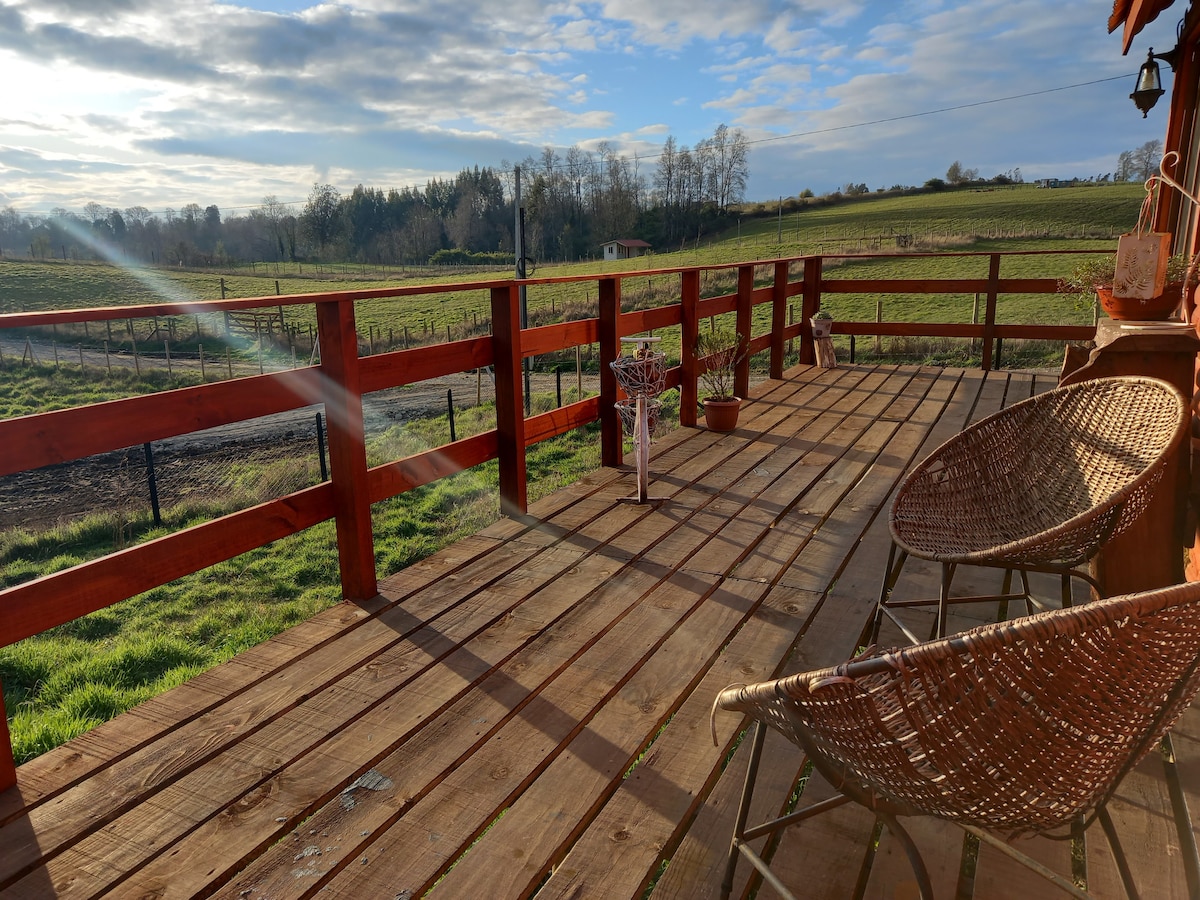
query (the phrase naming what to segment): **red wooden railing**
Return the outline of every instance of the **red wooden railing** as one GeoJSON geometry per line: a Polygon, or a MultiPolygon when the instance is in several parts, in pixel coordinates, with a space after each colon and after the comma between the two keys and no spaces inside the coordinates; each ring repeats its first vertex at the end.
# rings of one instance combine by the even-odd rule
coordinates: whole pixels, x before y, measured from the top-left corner
{"type": "MultiPolygon", "coordinates": [[[[1001,254],[989,254],[987,277],[949,280],[871,280],[826,278],[821,257],[804,257],[714,266],[528,280],[527,285],[588,281],[598,287],[598,318],[520,329],[517,281],[502,281],[212,301],[187,305],[161,304],[0,315],[0,329],[309,304],[315,306],[321,356],[319,365],[0,421],[0,476],[320,403],[328,420],[330,481],[0,591],[0,646],[5,646],[332,518],[336,524],[343,596],[361,600],[377,593],[370,505],[488,460],[499,460],[501,510],[510,514],[526,511],[526,446],[600,420],[602,464],[612,466],[622,461],[621,422],[614,406],[619,390],[608,363],[618,355],[621,336],[679,327],[682,347],[680,364],[668,372],[667,387],[680,387],[680,425],[697,424],[697,378],[706,363],[693,352],[701,319],[733,312],[750,351],[738,366],[735,389],[743,396],[749,389],[750,355],[768,352],[770,377],[782,377],[787,341],[800,339],[800,363],[814,362],[809,319],[826,293],[957,293],[986,295],[986,313],[981,324],[839,322],[839,334],[973,337],[984,341],[984,368],[990,368],[993,338],[1089,339],[1094,328],[996,323],[996,297],[1006,293],[1054,293],[1055,279],[1000,278],[1001,254]],[[363,394],[484,367],[495,367],[495,429],[371,469],[366,465],[363,394]],[[466,291],[487,292],[491,310],[491,335],[360,358],[354,304],[364,300],[466,291]],[[597,343],[600,349],[600,394],[526,419],[521,373],[523,358],[597,343]],[[679,303],[621,313],[621,288],[625,278],[678,275],[679,303]],[[738,276],[734,293],[701,298],[701,277],[704,271],[733,268],[738,276]],[[769,328],[753,335],[753,312],[760,304],[770,306],[769,328]],[[802,320],[787,325],[788,299],[802,297],[802,320]],[[770,282],[756,287],[755,274],[760,267],[771,270],[770,282]]],[[[6,722],[0,725],[0,790],[15,783],[15,770],[6,722]]]]}

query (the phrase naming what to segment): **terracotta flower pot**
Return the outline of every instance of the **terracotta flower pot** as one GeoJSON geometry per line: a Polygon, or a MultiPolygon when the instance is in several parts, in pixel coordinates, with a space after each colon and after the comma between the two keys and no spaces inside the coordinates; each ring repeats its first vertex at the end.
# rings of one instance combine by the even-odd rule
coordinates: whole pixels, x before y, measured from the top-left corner
{"type": "Polygon", "coordinates": [[[732,432],[736,427],[741,402],[741,398],[723,399],[716,399],[708,398],[702,402],[706,424],[709,430],[720,432],[732,432]]]}
{"type": "Polygon", "coordinates": [[[1181,302],[1183,286],[1180,281],[1167,284],[1162,294],[1154,298],[1144,299],[1117,297],[1113,295],[1111,288],[1096,286],[1096,293],[1102,307],[1110,318],[1117,320],[1140,321],[1158,321],[1168,319],[1181,302]]]}

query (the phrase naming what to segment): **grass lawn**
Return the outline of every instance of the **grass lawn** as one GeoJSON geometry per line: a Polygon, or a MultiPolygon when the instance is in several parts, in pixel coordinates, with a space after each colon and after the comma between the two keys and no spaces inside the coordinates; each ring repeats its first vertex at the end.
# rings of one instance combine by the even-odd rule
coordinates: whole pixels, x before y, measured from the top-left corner
{"type": "MultiPolygon", "coordinates": [[[[17,761],[29,759],[337,602],[340,594],[333,524],[328,522],[1,650],[0,673],[17,761]]],[[[540,267],[538,277],[691,265],[705,266],[815,252],[833,253],[836,245],[904,231],[925,240],[977,251],[1115,246],[1110,236],[1132,228],[1143,196],[1139,184],[1040,191],[1031,187],[986,193],[962,192],[860,201],[835,207],[810,206],[782,217],[749,218],[717,241],[621,263],[540,267]],[[1073,231],[1074,238],[1032,237],[1073,231]]],[[[374,282],[354,266],[304,273],[297,267],[257,266],[255,272],[208,273],[131,269],[95,264],[0,260],[0,312],[219,298],[223,277],[226,297],[275,294],[294,293],[362,288],[370,284],[431,283],[465,276],[412,272],[374,282]]],[[[493,462],[374,506],[378,574],[386,576],[485,526],[498,516],[497,469],[493,462]]],[[[0,585],[10,585],[107,553],[118,540],[141,541],[212,518],[232,506],[189,504],[166,510],[164,525],[156,528],[146,515],[115,527],[110,513],[37,534],[19,528],[0,532],[0,585]]],[[[78,368],[17,367],[8,359],[0,386],[0,415],[6,418],[196,383],[197,374],[81,372],[78,368]]],[[[487,291],[466,290],[426,297],[362,302],[355,308],[361,333],[431,335],[482,318],[488,307],[487,291]]],[[[530,499],[555,491],[600,465],[596,425],[529,448],[530,499]]],[[[970,322],[974,297],[834,295],[826,303],[837,318],[871,320],[882,300],[885,320],[970,322]]],[[[831,263],[830,278],[984,277],[987,259],[964,257],[848,260],[831,263]]],[[[531,317],[542,322],[594,314],[595,282],[529,288],[531,317]]],[[[398,425],[371,440],[371,462],[394,459],[443,442],[447,429],[445,417],[398,425]]],[[[1000,321],[1090,323],[1088,312],[1042,297],[1003,299],[1000,321]]],[[[665,304],[678,296],[678,275],[627,279],[623,299],[637,305],[665,304]]],[[[1015,258],[1002,276],[1061,276],[1072,266],[1066,256],[1015,258]]],[[[494,412],[488,405],[457,414],[459,436],[493,426],[494,412]]],[[[929,343],[902,351],[957,365],[968,364],[957,348],[945,352],[929,343]]],[[[51,336],[93,346],[110,332],[95,326],[51,336]]],[[[705,273],[701,287],[708,296],[733,290],[732,277],[705,273]]],[[[677,328],[662,334],[669,361],[679,359],[677,328]]],[[[312,309],[300,306],[286,313],[294,325],[310,324],[312,309]]],[[[249,471],[239,477],[248,488],[270,479],[270,473],[249,471]]],[[[755,335],[768,329],[766,308],[756,311],[755,335]]],[[[482,280],[509,274],[481,272],[466,277],[482,280]]],[[[184,334],[189,316],[180,316],[177,328],[184,334]]],[[[677,420],[677,411],[666,409],[662,420],[677,420]]]]}

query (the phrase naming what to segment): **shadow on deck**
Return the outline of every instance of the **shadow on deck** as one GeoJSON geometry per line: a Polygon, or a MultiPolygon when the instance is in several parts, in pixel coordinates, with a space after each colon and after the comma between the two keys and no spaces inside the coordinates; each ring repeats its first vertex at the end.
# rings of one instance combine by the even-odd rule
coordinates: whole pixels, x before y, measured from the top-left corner
{"type": "MultiPolygon", "coordinates": [[[[709,706],[720,688],[841,661],[851,653],[877,592],[887,553],[887,500],[904,470],[964,425],[1054,384],[1051,375],[851,366],[832,370],[804,368],[760,387],[733,435],[683,428],[656,444],[651,464],[652,505],[620,503],[637,488],[632,470],[604,470],[542,501],[522,520],[506,520],[388,579],[372,602],[340,605],[19,769],[18,787],[0,796],[0,883],[6,896],[300,897],[318,894],[363,898],[463,897],[688,898],[717,897],[746,755],[738,716],[717,716],[717,747],[709,734],[709,706]]],[[[908,862],[864,810],[844,807],[789,831],[775,855],[777,872],[804,897],[916,897],[908,862]]],[[[1134,773],[1111,808],[1146,897],[1187,896],[1177,839],[1159,762],[1151,759],[1134,773]]],[[[940,897],[1046,897],[1049,887],[987,848],[964,859],[961,831],[913,823],[940,897]]],[[[779,738],[755,796],[777,806],[794,790],[802,756],[779,738]]],[[[1105,845],[1085,848],[1088,882],[1099,896],[1119,896],[1119,882],[1105,845]]],[[[1187,787],[1200,767],[1200,728],[1192,712],[1174,734],[1187,787]]],[[[1060,872],[1071,873],[1071,845],[1037,840],[1032,851],[1060,872]]],[[[936,572],[911,564],[909,578],[936,580],[936,572]]],[[[806,799],[829,788],[815,781],[805,788],[806,799]]]]}

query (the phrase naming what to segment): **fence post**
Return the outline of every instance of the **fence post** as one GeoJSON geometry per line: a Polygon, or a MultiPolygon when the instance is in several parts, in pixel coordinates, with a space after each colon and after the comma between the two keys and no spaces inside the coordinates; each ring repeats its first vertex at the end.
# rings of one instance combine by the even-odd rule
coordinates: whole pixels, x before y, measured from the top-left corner
{"type": "Polygon", "coordinates": [[[744,398],[749,395],[749,345],[752,329],[754,277],[754,265],[744,265],[738,267],[737,287],[736,330],[741,336],[740,357],[735,369],[734,392],[736,396],[744,398]]]}
{"type": "Polygon", "coordinates": [[[323,349],[321,367],[328,432],[331,479],[343,597],[348,600],[366,600],[378,593],[375,564],[363,417],[361,382],[353,301],[317,303],[317,322],[319,339],[323,349]]]}
{"type": "Polygon", "coordinates": [[[983,338],[981,368],[985,371],[992,369],[992,344],[995,332],[998,286],[1001,257],[999,253],[991,253],[989,259],[989,271],[985,310],[984,333],[983,338]]]}
{"type": "Polygon", "coordinates": [[[520,313],[516,283],[511,283],[491,289],[492,336],[498,445],[499,482],[501,511],[508,516],[524,515],[528,510],[524,406],[521,375],[522,365],[520,313]]]}
{"type": "Polygon", "coordinates": [[[159,527],[162,523],[160,505],[156,477],[154,458],[151,443],[147,441],[144,445],[144,451],[147,469],[148,486],[152,510],[154,524],[159,527]]]}
{"type": "Polygon", "coordinates": [[[447,389],[447,399],[448,415],[450,442],[453,443],[457,441],[456,432],[455,414],[452,389],[447,389]]]}
{"type": "Polygon", "coordinates": [[[774,266],[772,301],[772,314],[770,362],[770,378],[781,379],[783,375],[786,344],[784,336],[787,320],[787,293],[789,270],[789,263],[785,261],[777,261],[774,266]]]}
{"type": "Polygon", "coordinates": [[[699,328],[700,272],[694,269],[683,271],[681,279],[681,359],[680,404],[679,414],[681,426],[696,427],[699,400],[698,395],[698,371],[696,351],[699,328]]]}
{"type": "Polygon", "coordinates": [[[601,441],[601,465],[612,467],[620,465],[623,459],[623,426],[615,406],[617,399],[617,382],[609,364],[619,356],[619,328],[621,289],[621,282],[615,277],[603,277],[598,284],[600,405],[601,441]]]}
{"type": "MultiPolygon", "coordinates": [[[[883,300],[879,298],[876,302],[876,323],[880,325],[883,321],[883,300]]],[[[877,356],[882,355],[882,337],[879,333],[874,336],[874,349],[877,356]]]]}
{"type": "Polygon", "coordinates": [[[315,415],[316,431],[319,459],[320,479],[322,483],[329,479],[326,454],[325,437],[325,433],[322,413],[318,412],[315,415]]]}
{"type": "Polygon", "coordinates": [[[820,286],[822,271],[822,256],[805,257],[804,264],[804,279],[801,308],[801,342],[799,363],[812,366],[816,362],[814,341],[812,336],[810,319],[820,307],[820,286]]]}
{"type": "Polygon", "coordinates": [[[6,712],[4,708],[3,686],[0,682],[0,792],[16,785],[16,768],[12,749],[11,738],[7,722],[6,712]]]}

